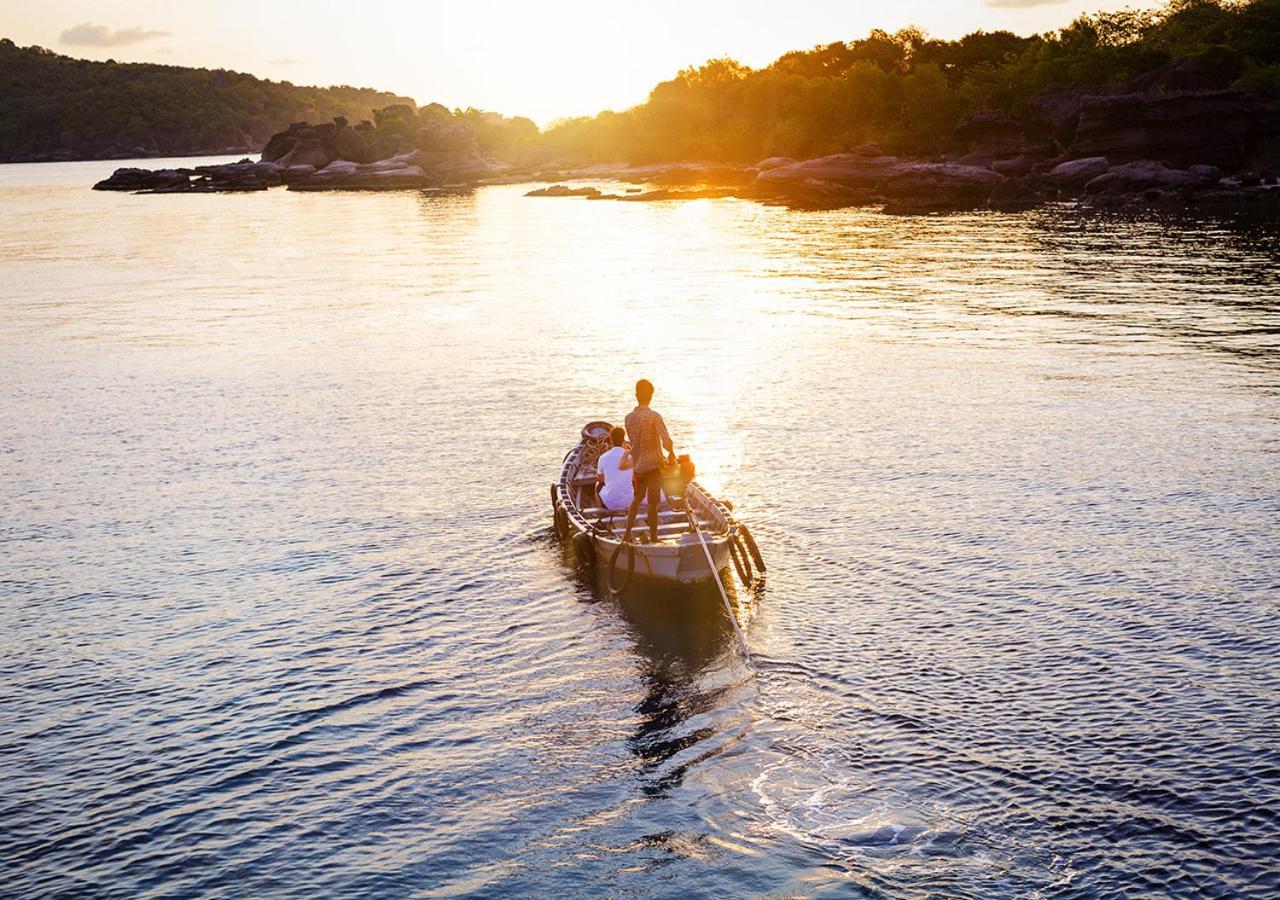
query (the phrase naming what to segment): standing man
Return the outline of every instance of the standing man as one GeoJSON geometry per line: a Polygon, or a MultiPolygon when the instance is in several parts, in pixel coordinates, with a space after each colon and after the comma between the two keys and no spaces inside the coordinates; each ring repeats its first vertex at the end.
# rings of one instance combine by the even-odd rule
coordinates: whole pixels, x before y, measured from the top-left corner
{"type": "Polygon", "coordinates": [[[655,388],[646,378],[636,382],[635,391],[638,405],[625,419],[626,432],[630,442],[633,465],[634,495],[628,511],[624,541],[630,541],[632,528],[642,499],[648,499],[647,517],[651,544],[658,544],[658,509],[661,487],[660,464],[662,460],[662,447],[666,448],[674,461],[674,448],[662,416],[648,407],[655,388]]]}

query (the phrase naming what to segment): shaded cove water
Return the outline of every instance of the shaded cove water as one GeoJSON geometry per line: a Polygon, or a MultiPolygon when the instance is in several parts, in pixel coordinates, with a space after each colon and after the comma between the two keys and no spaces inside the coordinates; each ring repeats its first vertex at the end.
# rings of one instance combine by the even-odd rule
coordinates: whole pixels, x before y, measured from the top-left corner
{"type": "Polygon", "coordinates": [[[859,210],[801,214],[732,200],[645,204],[523,199],[523,187],[490,187],[468,194],[126,196],[88,191],[110,163],[0,166],[0,893],[17,896],[788,895],[899,897],[1274,896],[1280,887],[1280,227],[1239,217],[1126,217],[1067,208],[899,219],[859,210]],[[759,672],[751,677],[712,598],[607,600],[575,574],[551,533],[548,486],[585,420],[622,417],[639,375],[649,376],[678,446],[753,527],[770,568],[764,582],[735,594],[759,672]]]}

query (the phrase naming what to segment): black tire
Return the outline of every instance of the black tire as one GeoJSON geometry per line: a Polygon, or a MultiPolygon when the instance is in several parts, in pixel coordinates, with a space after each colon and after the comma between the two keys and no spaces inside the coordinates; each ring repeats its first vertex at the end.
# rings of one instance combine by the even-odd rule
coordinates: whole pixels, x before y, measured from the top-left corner
{"type": "Polygon", "coordinates": [[[608,573],[608,589],[611,596],[616,598],[626,591],[633,577],[635,569],[635,546],[629,542],[619,542],[619,544],[610,557],[608,573]],[[615,586],[615,577],[617,570],[617,559],[624,546],[628,549],[628,564],[622,584],[615,586]]]}
{"type": "Polygon", "coordinates": [[[574,535],[572,543],[576,559],[579,565],[589,570],[594,570],[596,565],[596,553],[592,536],[587,533],[579,533],[574,535]]]}
{"type": "Polygon", "coordinates": [[[557,489],[558,485],[553,483],[550,487],[550,495],[553,511],[558,507],[557,489]]]}
{"type": "Polygon", "coordinates": [[[563,507],[557,506],[554,515],[554,523],[557,536],[562,540],[566,539],[569,534],[569,528],[568,515],[563,507]]]}
{"type": "Polygon", "coordinates": [[[745,524],[739,523],[739,532],[743,542],[749,552],[757,570],[762,573],[766,572],[766,567],[754,538],[745,524]]]}
{"type": "Polygon", "coordinates": [[[739,578],[744,587],[750,588],[753,579],[750,564],[746,552],[740,545],[736,538],[731,538],[729,544],[730,555],[739,578]]]}

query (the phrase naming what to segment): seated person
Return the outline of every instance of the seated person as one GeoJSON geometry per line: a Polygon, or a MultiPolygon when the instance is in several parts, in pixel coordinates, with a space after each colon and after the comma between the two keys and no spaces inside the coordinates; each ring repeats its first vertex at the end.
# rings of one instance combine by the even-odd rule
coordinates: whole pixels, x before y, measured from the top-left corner
{"type": "Polygon", "coordinates": [[[625,431],[622,427],[615,427],[610,431],[611,448],[601,455],[597,463],[599,494],[606,509],[615,510],[628,508],[633,499],[632,456],[624,445],[625,431]]]}

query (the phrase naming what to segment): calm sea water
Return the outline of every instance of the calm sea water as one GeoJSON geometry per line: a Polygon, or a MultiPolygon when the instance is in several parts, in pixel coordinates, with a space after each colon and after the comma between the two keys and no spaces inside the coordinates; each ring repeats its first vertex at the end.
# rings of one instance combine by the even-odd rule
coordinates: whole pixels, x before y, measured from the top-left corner
{"type": "Polygon", "coordinates": [[[1275,896],[1280,874],[1280,226],[1240,218],[1127,218],[1071,208],[905,219],[856,210],[802,214],[730,200],[648,204],[523,199],[523,187],[490,187],[465,196],[271,194],[137,197],[88,191],[114,163],[0,166],[0,894],[20,896],[608,895],[619,896],[1275,896]],[[656,597],[620,605],[577,578],[551,534],[548,486],[585,420],[622,417],[638,376],[649,376],[678,446],[753,527],[770,567],[765,581],[736,595],[758,671],[747,669],[713,603],[655,614],[656,597]]]}

